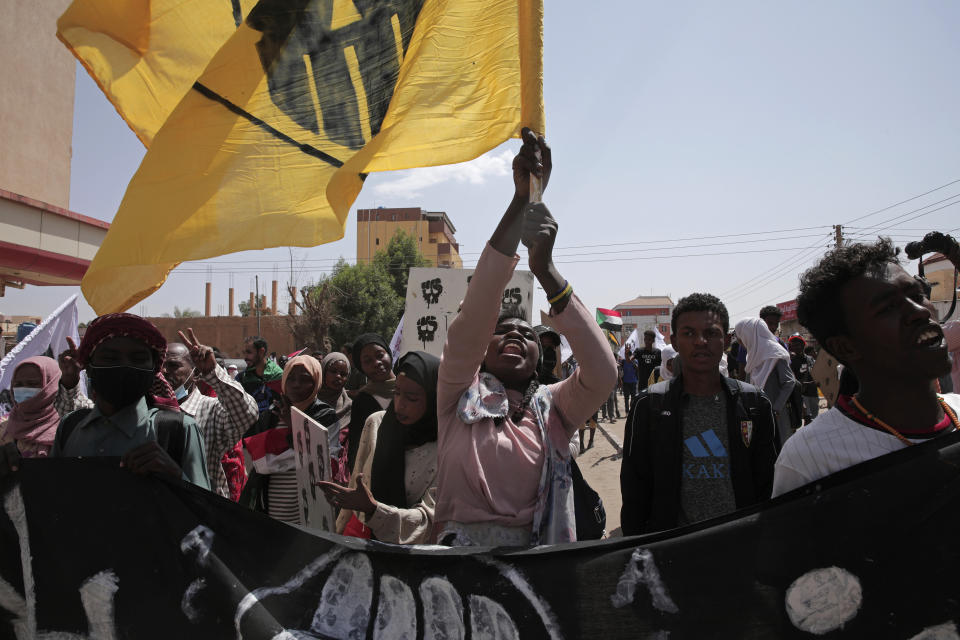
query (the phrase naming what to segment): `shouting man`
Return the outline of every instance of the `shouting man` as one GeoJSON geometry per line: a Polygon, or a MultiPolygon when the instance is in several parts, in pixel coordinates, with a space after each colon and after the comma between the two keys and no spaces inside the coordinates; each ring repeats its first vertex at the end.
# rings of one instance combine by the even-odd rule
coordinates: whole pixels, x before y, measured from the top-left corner
{"type": "Polygon", "coordinates": [[[905,271],[898,261],[898,251],[888,238],[873,244],[851,244],[834,249],[801,277],[798,311],[799,320],[827,350],[855,375],[860,387],[853,394],[839,396],[834,407],[803,428],[786,443],[777,461],[774,483],[775,496],[851,466],[955,430],[960,399],[956,394],[938,395],[935,382],[951,369],[944,332],[921,283],[905,271]]]}

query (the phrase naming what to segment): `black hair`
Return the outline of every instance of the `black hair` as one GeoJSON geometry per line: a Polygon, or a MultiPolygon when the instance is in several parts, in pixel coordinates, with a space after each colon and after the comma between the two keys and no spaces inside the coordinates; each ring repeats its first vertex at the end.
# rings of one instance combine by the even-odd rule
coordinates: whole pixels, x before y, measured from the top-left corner
{"type": "Polygon", "coordinates": [[[729,315],[726,307],[716,296],[706,293],[693,293],[679,300],[672,312],[671,319],[672,332],[676,332],[677,323],[681,314],[686,312],[711,311],[715,313],[720,319],[725,333],[729,332],[729,315]]]}
{"type": "Polygon", "coordinates": [[[782,317],[783,313],[779,308],[774,305],[768,305],[760,309],[759,316],[762,320],[769,315],[777,316],[778,318],[782,317]]]}
{"type": "Polygon", "coordinates": [[[655,333],[652,329],[648,329],[643,332],[644,334],[644,336],[650,336],[655,337],[656,334],[655,333]]]}
{"type": "Polygon", "coordinates": [[[250,336],[243,341],[246,343],[251,343],[255,350],[264,349],[265,353],[268,348],[268,344],[266,340],[259,336],[250,336]]]}
{"type": "Polygon", "coordinates": [[[820,345],[826,345],[827,339],[846,333],[848,329],[842,309],[842,290],[846,283],[857,277],[882,273],[889,263],[899,264],[898,250],[889,238],[879,238],[875,244],[858,243],[841,246],[830,251],[815,265],[803,273],[800,279],[797,307],[798,321],[810,332],[820,345]]]}

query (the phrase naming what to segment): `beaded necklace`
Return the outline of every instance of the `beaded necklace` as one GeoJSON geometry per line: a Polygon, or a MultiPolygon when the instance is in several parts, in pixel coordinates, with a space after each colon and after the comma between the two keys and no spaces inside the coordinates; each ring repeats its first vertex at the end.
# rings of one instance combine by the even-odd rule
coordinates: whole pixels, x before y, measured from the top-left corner
{"type": "MultiPolygon", "coordinates": [[[[890,425],[881,420],[871,413],[861,404],[855,395],[851,399],[856,408],[863,413],[866,417],[885,430],[902,442],[907,446],[911,446],[915,443],[908,439],[890,425]]],[[[937,398],[945,414],[950,420],[955,431],[958,427],[958,419],[957,415],[949,405],[940,397],[937,398]]]]}

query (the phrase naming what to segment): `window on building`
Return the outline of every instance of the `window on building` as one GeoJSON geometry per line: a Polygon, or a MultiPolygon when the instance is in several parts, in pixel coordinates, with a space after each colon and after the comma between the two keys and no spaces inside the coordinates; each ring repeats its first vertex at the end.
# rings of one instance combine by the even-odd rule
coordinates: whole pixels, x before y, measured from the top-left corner
{"type": "Polygon", "coordinates": [[[378,247],[379,243],[379,238],[376,238],[375,241],[375,243],[378,247]]]}

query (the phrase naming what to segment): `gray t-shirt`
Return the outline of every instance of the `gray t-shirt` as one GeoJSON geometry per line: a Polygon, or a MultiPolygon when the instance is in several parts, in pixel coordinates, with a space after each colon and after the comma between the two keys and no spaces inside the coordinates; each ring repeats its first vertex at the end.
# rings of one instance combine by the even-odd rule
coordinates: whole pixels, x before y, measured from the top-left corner
{"type": "Polygon", "coordinates": [[[680,525],[693,523],[734,511],[736,507],[729,466],[729,447],[727,423],[726,396],[721,392],[714,396],[683,395],[684,407],[682,415],[682,466],[680,525]]]}

